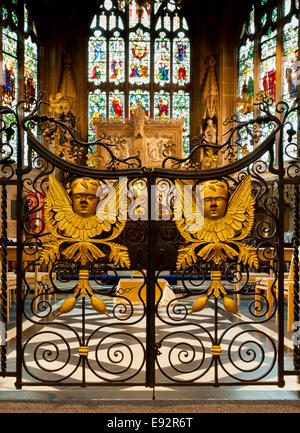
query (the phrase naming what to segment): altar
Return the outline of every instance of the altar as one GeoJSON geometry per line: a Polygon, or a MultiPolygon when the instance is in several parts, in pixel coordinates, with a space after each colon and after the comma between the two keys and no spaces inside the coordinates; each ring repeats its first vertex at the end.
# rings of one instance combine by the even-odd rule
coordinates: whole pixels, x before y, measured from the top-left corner
{"type": "MultiPolygon", "coordinates": [[[[180,118],[173,119],[167,118],[156,119],[147,117],[142,107],[138,105],[138,108],[134,111],[132,119],[120,118],[106,119],[108,118],[97,118],[94,120],[95,128],[95,136],[96,140],[105,135],[110,137],[113,145],[112,150],[117,158],[124,159],[139,153],[143,166],[148,167],[161,167],[162,162],[166,156],[175,156],[182,159],[182,131],[184,119],[180,118]]],[[[95,150],[90,161],[95,167],[100,169],[109,168],[110,154],[99,145],[95,145],[95,150]]]]}
{"type": "MultiPolygon", "coordinates": [[[[114,303],[126,303],[126,298],[134,305],[142,305],[142,300],[146,305],[146,284],[144,279],[140,278],[130,278],[126,279],[120,279],[117,288],[117,297],[114,297],[114,303]]],[[[165,279],[158,279],[155,288],[155,303],[157,303],[162,293],[162,296],[159,303],[159,306],[166,305],[171,301],[176,302],[176,296],[165,279]]]]}

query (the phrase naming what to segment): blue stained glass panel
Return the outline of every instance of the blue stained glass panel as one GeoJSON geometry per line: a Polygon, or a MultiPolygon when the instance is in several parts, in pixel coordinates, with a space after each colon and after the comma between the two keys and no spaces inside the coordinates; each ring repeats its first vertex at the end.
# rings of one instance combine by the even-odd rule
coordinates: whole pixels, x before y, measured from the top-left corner
{"type": "Polygon", "coordinates": [[[186,156],[189,152],[189,136],[190,130],[189,132],[190,118],[190,94],[181,90],[174,93],[173,98],[173,118],[183,118],[183,151],[186,156]]]}
{"type": "Polygon", "coordinates": [[[129,108],[130,118],[133,118],[133,115],[136,109],[139,105],[142,107],[145,112],[146,116],[149,117],[150,115],[150,93],[147,91],[138,90],[136,91],[130,91],[129,96],[129,108]]]}
{"type": "Polygon", "coordinates": [[[93,93],[89,93],[89,141],[91,141],[95,140],[95,127],[94,120],[98,118],[105,118],[106,116],[106,92],[96,91],[93,93]]]}
{"type": "MultiPolygon", "coordinates": [[[[99,36],[92,36],[89,40],[89,70],[88,72],[90,81],[96,84],[99,84],[106,81],[106,58],[107,54],[106,43],[106,38],[99,36]]],[[[95,34],[99,32],[96,31],[95,34]]]]}
{"type": "Polygon", "coordinates": [[[175,84],[183,85],[189,83],[190,79],[190,44],[188,39],[182,36],[181,37],[175,38],[173,44],[173,80],[175,84]]]}

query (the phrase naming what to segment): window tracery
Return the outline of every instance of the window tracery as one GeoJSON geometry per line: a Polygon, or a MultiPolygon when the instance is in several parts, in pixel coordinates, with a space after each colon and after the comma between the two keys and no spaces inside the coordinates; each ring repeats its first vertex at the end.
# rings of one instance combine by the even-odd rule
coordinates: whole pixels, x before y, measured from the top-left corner
{"type": "Polygon", "coordinates": [[[134,112],[140,104],[144,110],[147,116],[159,119],[164,118],[179,117],[184,118],[183,135],[183,151],[188,154],[189,148],[190,116],[190,44],[187,20],[180,15],[180,8],[172,0],[168,2],[159,0],[153,5],[139,11],[136,0],[131,1],[129,5],[122,0],[105,0],[99,7],[98,13],[93,17],[90,27],[88,46],[88,70],[89,110],[88,114],[89,134],[89,140],[93,140],[95,136],[94,119],[99,117],[106,118],[132,118],[134,112]]]}

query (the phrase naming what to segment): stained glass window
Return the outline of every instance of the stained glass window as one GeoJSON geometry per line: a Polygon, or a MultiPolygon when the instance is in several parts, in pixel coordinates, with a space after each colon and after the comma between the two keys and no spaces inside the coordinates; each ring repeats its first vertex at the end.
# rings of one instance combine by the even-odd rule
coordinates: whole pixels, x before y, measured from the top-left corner
{"type": "MultiPolygon", "coordinates": [[[[242,120],[248,120],[251,116],[259,114],[259,107],[253,105],[259,93],[267,97],[271,104],[270,109],[274,114],[276,105],[279,101],[283,100],[291,104],[299,93],[297,76],[299,72],[297,68],[299,60],[298,46],[299,42],[299,19],[297,15],[299,6],[299,0],[278,0],[271,3],[266,0],[262,0],[253,6],[247,20],[245,21],[241,35],[241,44],[239,48],[238,63],[237,106],[238,118],[242,120]]],[[[289,120],[297,132],[297,115],[293,113],[289,120]]],[[[247,143],[246,152],[254,148],[247,143]]],[[[264,131],[259,131],[262,140],[264,136],[264,131]]],[[[286,132],[283,140],[287,139],[286,132]]]]}
{"type": "Polygon", "coordinates": [[[99,90],[97,90],[93,93],[89,93],[89,116],[90,122],[89,126],[90,132],[90,139],[93,141],[95,138],[95,127],[94,120],[97,118],[105,118],[106,116],[106,93],[99,90]]]}
{"type": "MultiPolygon", "coordinates": [[[[1,32],[1,44],[2,48],[0,58],[2,67],[1,92],[1,104],[8,105],[14,108],[18,100],[25,98],[32,102],[37,97],[38,85],[38,46],[36,30],[35,26],[29,14],[24,1],[20,0],[16,0],[12,2],[3,0],[1,6],[0,24],[1,32]]],[[[16,161],[16,148],[17,138],[15,133],[11,142],[14,148],[12,159],[16,161]]],[[[8,124],[15,119],[11,115],[5,115],[4,119],[8,124]]],[[[25,140],[24,151],[26,157],[27,152],[27,146],[25,140]]]]}
{"type": "Polygon", "coordinates": [[[139,85],[150,83],[150,34],[146,32],[145,34],[142,29],[138,29],[135,33],[131,32],[129,36],[129,79],[130,83],[139,85]]]}
{"type": "Polygon", "coordinates": [[[156,92],[154,95],[154,117],[157,118],[161,119],[166,118],[170,118],[170,94],[161,90],[160,92],[156,92]]]}
{"type": "Polygon", "coordinates": [[[146,116],[149,116],[150,110],[150,93],[147,91],[143,91],[139,89],[136,91],[130,91],[129,94],[129,108],[130,118],[133,118],[133,115],[137,107],[140,105],[141,107],[145,112],[146,116]]]}
{"type": "Polygon", "coordinates": [[[188,138],[189,136],[189,129],[190,121],[189,117],[190,111],[190,97],[189,93],[182,91],[184,90],[180,90],[174,93],[173,110],[173,118],[179,118],[183,119],[183,149],[184,153],[188,154],[188,150],[189,142],[188,138]]]}
{"type": "Polygon", "coordinates": [[[116,91],[110,93],[109,96],[109,117],[112,118],[124,118],[125,111],[124,110],[125,101],[124,92],[121,92],[117,90],[114,90],[116,91]]]}
{"type": "Polygon", "coordinates": [[[98,13],[91,20],[88,47],[88,83],[89,93],[88,132],[90,141],[95,138],[95,130],[93,121],[96,117],[117,118],[132,118],[134,112],[139,105],[143,108],[147,116],[160,119],[174,117],[183,119],[183,149],[186,154],[189,150],[190,116],[190,46],[188,22],[182,15],[180,6],[176,5],[174,1],[164,2],[157,0],[152,6],[140,7],[136,0],[132,0],[129,4],[123,0],[104,0],[99,7],[98,13]]]}

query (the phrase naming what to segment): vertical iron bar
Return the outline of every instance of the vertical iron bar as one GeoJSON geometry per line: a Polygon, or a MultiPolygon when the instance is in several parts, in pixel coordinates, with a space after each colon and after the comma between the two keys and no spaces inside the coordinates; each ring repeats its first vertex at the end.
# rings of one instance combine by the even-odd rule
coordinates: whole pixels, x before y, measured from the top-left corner
{"type": "MultiPolygon", "coordinates": [[[[293,240],[293,268],[294,266],[293,275],[293,295],[294,317],[294,322],[299,322],[299,186],[294,184],[294,217],[293,240]]],[[[294,344],[294,366],[296,370],[300,370],[300,349],[299,345],[294,344]]]]}
{"type": "Polygon", "coordinates": [[[280,132],[278,144],[278,192],[279,196],[278,201],[278,257],[278,316],[278,386],[283,388],[285,383],[284,378],[284,306],[284,177],[283,154],[283,128],[280,132]]]}
{"type": "Polygon", "coordinates": [[[16,271],[17,275],[16,300],[16,381],[15,385],[17,389],[22,389],[22,362],[23,364],[22,353],[22,295],[23,273],[24,267],[22,258],[23,254],[23,210],[22,206],[23,200],[23,160],[24,138],[24,130],[22,126],[23,115],[22,111],[22,107],[19,106],[17,110],[17,208],[16,212],[17,220],[17,267],[16,271]]]}
{"type": "MultiPolygon", "coordinates": [[[[214,345],[217,346],[218,344],[218,299],[215,295],[214,300],[215,298],[214,313],[214,345]]],[[[215,359],[214,366],[215,375],[215,379],[214,386],[219,386],[218,379],[218,362],[219,358],[220,357],[213,355],[215,359]]]]}
{"type": "Polygon", "coordinates": [[[5,377],[7,366],[7,352],[6,343],[7,321],[7,273],[8,269],[7,264],[7,192],[6,185],[2,185],[2,192],[1,215],[2,223],[1,246],[1,255],[2,265],[1,274],[2,272],[1,279],[1,317],[4,324],[5,330],[5,344],[1,346],[1,373],[3,377],[5,377]]]}
{"type": "Polygon", "coordinates": [[[153,225],[151,210],[151,205],[152,203],[151,196],[153,188],[152,187],[155,183],[155,177],[151,175],[151,171],[147,178],[147,191],[148,195],[147,199],[148,205],[148,219],[147,258],[147,276],[146,278],[147,282],[146,305],[146,385],[153,388],[155,385],[155,363],[156,359],[155,342],[155,269],[151,254],[153,253],[155,243],[153,225]]]}
{"type": "MultiPolygon", "coordinates": [[[[81,297],[82,301],[82,346],[85,346],[85,296],[83,296],[81,297]]],[[[81,386],[84,387],[86,386],[85,361],[85,356],[82,356],[82,382],[81,386]]]]}

